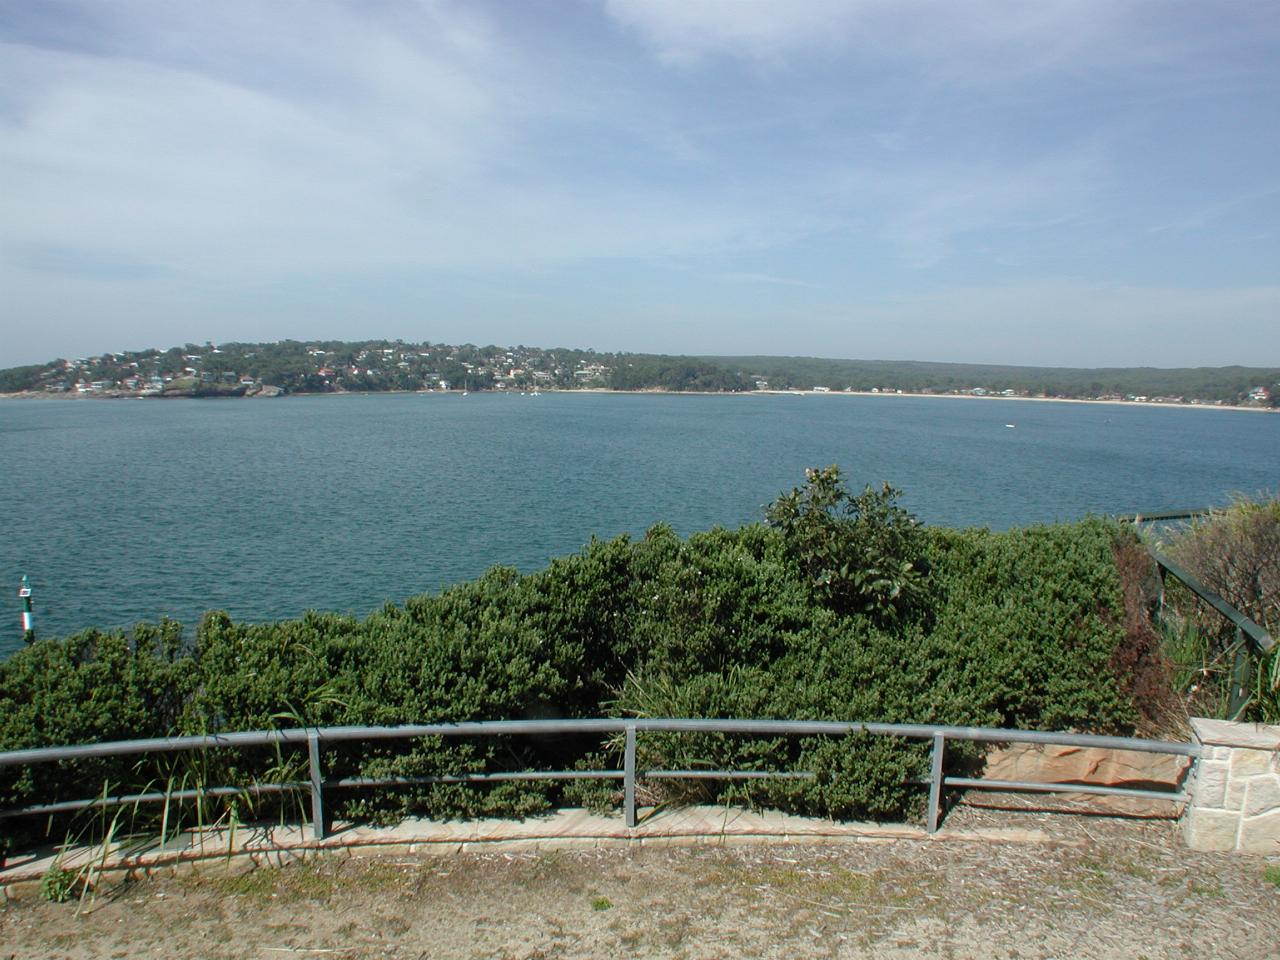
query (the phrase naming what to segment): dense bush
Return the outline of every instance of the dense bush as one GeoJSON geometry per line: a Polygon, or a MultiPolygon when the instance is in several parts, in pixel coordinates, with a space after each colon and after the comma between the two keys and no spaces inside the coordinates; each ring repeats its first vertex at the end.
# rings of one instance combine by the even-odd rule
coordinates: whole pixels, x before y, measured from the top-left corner
{"type": "MultiPolygon", "coordinates": [[[[181,626],[170,621],[159,625],[139,624],[131,640],[120,634],[89,630],[60,642],[38,642],[0,665],[0,749],[13,750],[40,746],[167,736],[180,727],[182,711],[195,688],[195,678],[181,649],[181,626]]],[[[52,764],[0,768],[0,806],[7,809],[52,799],[91,794],[103,783],[137,783],[136,759],[131,757],[107,757],[81,761],[74,765],[52,764]]]]}
{"type": "Polygon", "coordinates": [[[781,531],[786,552],[810,580],[816,599],[840,613],[863,613],[884,625],[912,613],[921,600],[925,570],[923,562],[925,538],[918,522],[894,502],[898,493],[886,484],[878,491],[868,486],[860,496],[851,496],[843,487],[838,467],[808,470],[806,487],[781,496],[767,510],[768,525],[781,531]]]}
{"type": "MultiPolygon", "coordinates": [[[[221,612],[208,614],[185,646],[178,625],[138,626],[132,634],[88,632],[60,641],[41,641],[0,666],[0,749],[134,737],[292,726],[624,715],[924,722],[1124,732],[1137,717],[1116,652],[1124,640],[1124,610],[1112,550],[1119,528],[1103,520],[998,533],[924,529],[899,507],[889,487],[850,496],[834,468],[810,472],[808,483],[770,507],[769,523],[680,537],[661,524],[638,540],[597,541],[527,577],[499,567],[473,582],[384,609],[362,620],[322,613],[274,624],[236,624],[221,612]]],[[[640,765],[814,771],[815,781],[755,781],[750,790],[711,780],[685,786],[690,796],[742,798],[832,816],[902,816],[919,802],[922,791],[906,782],[925,773],[928,753],[922,744],[883,738],[789,738],[643,735],[640,765]]],[[[515,738],[384,741],[325,750],[328,775],[392,777],[616,764],[618,745],[600,738],[515,738]]],[[[301,751],[208,752],[195,770],[168,760],[0,769],[0,803],[7,807],[92,793],[103,780],[127,790],[181,778],[220,783],[297,779],[303,766],[301,751]]],[[[407,786],[391,796],[351,790],[339,798],[338,815],[525,813],[593,791],[542,783],[407,786]]],[[[948,762],[966,764],[974,754],[957,746],[948,762]]]]}

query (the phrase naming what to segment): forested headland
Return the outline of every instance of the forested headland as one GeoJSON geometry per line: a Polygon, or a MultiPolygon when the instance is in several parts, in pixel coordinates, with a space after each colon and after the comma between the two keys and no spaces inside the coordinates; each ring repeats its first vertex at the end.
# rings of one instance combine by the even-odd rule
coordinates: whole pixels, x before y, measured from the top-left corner
{"type": "Polygon", "coordinates": [[[690,392],[821,391],[1087,399],[1180,404],[1229,404],[1271,408],[1280,406],[1280,368],[1220,367],[1186,368],[1070,368],[791,357],[678,356],[557,348],[369,340],[207,344],[104,354],[0,370],[0,393],[106,396],[273,396],[282,393],[483,390],[515,391],[589,389],[690,392]]]}

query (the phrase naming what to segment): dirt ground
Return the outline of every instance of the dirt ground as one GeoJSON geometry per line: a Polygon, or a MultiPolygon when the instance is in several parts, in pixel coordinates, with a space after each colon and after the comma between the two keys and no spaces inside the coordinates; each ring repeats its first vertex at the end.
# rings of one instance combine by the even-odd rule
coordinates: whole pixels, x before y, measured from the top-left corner
{"type": "Polygon", "coordinates": [[[232,875],[224,866],[123,884],[82,901],[57,904],[29,897],[0,908],[0,958],[122,958],[145,957],[252,958],[493,958],[497,960],[605,957],[735,958],[740,957],[922,958],[1280,958],[1280,859],[1192,853],[1183,847],[1173,824],[960,809],[952,813],[947,826],[1013,826],[1046,831],[1050,842],[882,840],[803,846],[769,844],[602,848],[416,857],[328,858],[232,875]]]}

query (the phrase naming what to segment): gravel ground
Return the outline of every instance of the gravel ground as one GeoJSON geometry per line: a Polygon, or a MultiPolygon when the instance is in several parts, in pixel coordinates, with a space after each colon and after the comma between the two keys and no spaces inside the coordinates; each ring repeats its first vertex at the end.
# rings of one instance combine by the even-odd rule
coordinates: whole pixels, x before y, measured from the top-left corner
{"type": "Polygon", "coordinates": [[[1030,958],[1280,958],[1280,890],[1266,869],[1280,870],[1280,859],[1193,853],[1183,848],[1174,824],[960,809],[950,814],[948,827],[1020,827],[1049,833],[1049,842],[873,840],[833,844],[594,848],[442,857],[330,858],[230,875],[224,865],[119,885],[84,901],[55,904],[32,898],[11,902],[0,913],[0,958],[127,958],[151,956],[217,958],[537,958],[635,957],[1030,958]]]}

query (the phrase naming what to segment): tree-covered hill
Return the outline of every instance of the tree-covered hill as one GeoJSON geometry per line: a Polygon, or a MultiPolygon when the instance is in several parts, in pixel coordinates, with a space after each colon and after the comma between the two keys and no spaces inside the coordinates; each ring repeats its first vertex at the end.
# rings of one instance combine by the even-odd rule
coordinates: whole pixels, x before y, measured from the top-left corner
{"type": "Polygon", "coordinates": [[[111,395],[218,396],[262,393],[265,387],[296,393],[467,389],[472,390],[593,389],[732,392],[811,389],[1129,400],[1174,403],[1280,404],[1280,368],[1060,368],[908,361],[843,360],[808,357],[703,357],[601,352],[579,349],[371,340],[206,344],[114,353],[0,370],[0,393],[35,392],[111,395]]]}
{"type": "Polygon", "coordinates": [[[824,385],[834,390],[901,390],[907,393],[953,393],[980,390],[993,395],[1010,390],[1019,395],[1088,399],[1163,398],[1191,401],[1235,403],[1246,402],[1251,391],[1261,386],[1274,396],[1280,383],[1280,368],[1218,367],[1178,368],[1131,367],[1127,368],[1069,368],[906,361],[844,360],[804,357],[707,357],[708,361],[757,374],[774,388],[802,390],[824,385]]]}

